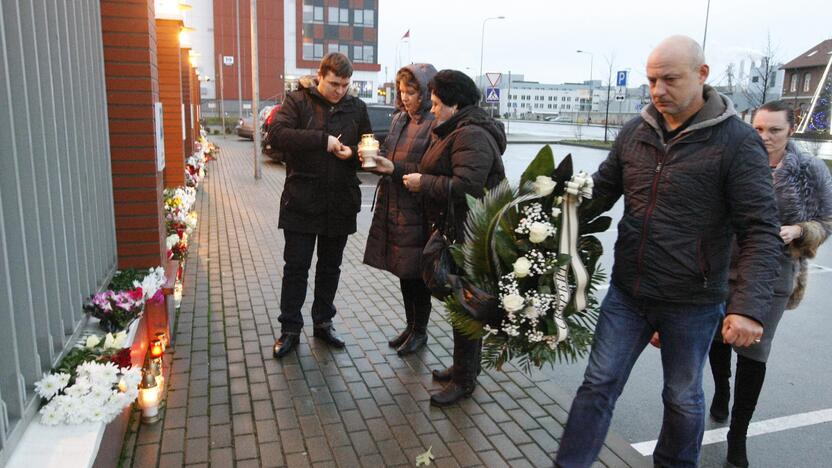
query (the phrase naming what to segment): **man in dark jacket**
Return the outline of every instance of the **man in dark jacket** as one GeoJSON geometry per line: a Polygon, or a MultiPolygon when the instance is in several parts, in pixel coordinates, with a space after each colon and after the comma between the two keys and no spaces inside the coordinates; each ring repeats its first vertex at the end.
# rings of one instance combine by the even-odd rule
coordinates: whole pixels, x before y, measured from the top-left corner
{"type": "Polygon", "coordinates": [[[594,176],[595,198],[587,209],[606,212],[623,194],[625,201],[624,215],[619,223],[611,285],[603,302],[585,378],[575,397],[555,464],[564,467],[589,467],[595,460],[608,431],[614,406],[638,357],[656,331],[660,335],[664,382],[664,420],[653,457],[655,466],[696,467],[703,433],[705,412],[702,378],[705,359],[724,308],[732,235],[736,235],[740,250],[740,271],[736,294],[727,313],[722,331],[725,341],[740,346],[754,345],[764,333],[763,312],[768,310],[780,248],[777,213],[765,148],[754,130],[736,117],[732,102],[704,84],[709,72],[700,46],[690,38],[676,35],[663,41],[649,56],[646,69],[653,103],[623,127],[610,153],[594,176]]]}
{"type": "Polygon", "coordinates": [[[301,309],[306,295],[308,272],[317,242],[317,260],[314,297],[311,313],[314,325],[314,336],[337,348],[344,347],[344,342],[335,334],[332,321],[336,311],[333,303],[339,281],[342,258],[348,235],[356,232],[356,216],[361,204],[361,195],[356,170],[358,166],[357,145],[362,134],[372,132],[365,104],[361,100],[347,94],[353,69],[348,57],[338,53],[331,53],[324,57],[313,85],[288,94],[267,136],[272,147],[284,153],[287,174],[280,204],[279,227],[284,230],[285,245],[284,256],[285,263],[281,294],[281,313],[279,317],[283,332],[274,345],[274,356],[280,359],[297,346],[303,323],[301,309]]]}

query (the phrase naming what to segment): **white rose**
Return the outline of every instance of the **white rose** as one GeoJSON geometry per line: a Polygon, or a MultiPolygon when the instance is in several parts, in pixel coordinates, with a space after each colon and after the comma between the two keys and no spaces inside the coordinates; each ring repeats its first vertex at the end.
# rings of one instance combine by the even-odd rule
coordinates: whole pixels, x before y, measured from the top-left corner
{"type": "Polygon", "coordinates": [[[125,331],[121,331],[115,335],[114,340],[113,347],[119,349],[123,348],[127,338],[127,335],[125,331]]]}
{"type": "Polygon", "coordinates": [[[562,212],[561,209],[557,208],[558,207],[553,207],[551,213],[553,217],[557,217],[560,216],[561,212],[562,212]]]}
{"type": "Polygon", "coordinates": [[[522,278],[528,276],[530,271],[531,263],[526,257],[522,256],[515,261],[513,265],[515,276],[518,278],[522,278]]]}
{"type": "Polygon", "coordinates": [[[536,180],[532,184],[533,188],[537,195],[543,196],[547,196],[552,193],[556,185],[556,183],[550,177],[541,175],[536,177],[536,180]]]}
{"type": "Polygon", "coordinates": [[[108,333],[105,337],[104,346],[105,349],[113,349],[114,347],[115,339],[112,333],[108,333]]]}
{"type": "Polygon", "coordinates": [[[517,294],[510,294],[503,297],[502,304],[504,309],[509,312],[516,312],[522,309],[524,305],[525,301],[523,297],[517,294]]]}
{"type": "Polygon", "coordinates": [[[546,224],[539,222],[533,222],[529,228],[529,240],[533,243],[540,243],[544,241],[550,234],[549,228],[546,224]]]}
{"type": "Polygon", "coordinates": [[[94,348],[100,343],[100,339],[95,335],[90,335],[87,339],[85,343],[85,348],[90,349],[94,348]]]}

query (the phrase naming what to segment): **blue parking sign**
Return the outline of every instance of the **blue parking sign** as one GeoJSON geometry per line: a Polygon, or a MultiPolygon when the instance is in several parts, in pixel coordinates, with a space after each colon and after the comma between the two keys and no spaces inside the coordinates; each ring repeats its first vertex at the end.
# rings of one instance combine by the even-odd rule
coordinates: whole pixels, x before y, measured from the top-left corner
{"type": "Polygon", "coordinates": [[[627,84],[627,77],[628,73],[626,70],[622,70],[617,72],[617,86],[621,87],[625,87],[627,84]]]}

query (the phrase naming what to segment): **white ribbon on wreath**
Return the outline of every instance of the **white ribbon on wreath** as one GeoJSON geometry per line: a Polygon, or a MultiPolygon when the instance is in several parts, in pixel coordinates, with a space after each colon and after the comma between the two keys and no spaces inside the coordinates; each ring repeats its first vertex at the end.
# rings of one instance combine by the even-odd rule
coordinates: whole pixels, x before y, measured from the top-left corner
{"type": "Polygon", "coordinates": [[[556,270],[554,274],[554,281],[557,294],[554,314],[554,319],[557,330],[557,344],[568,338],[568,328],[563,314],[570,301],[571,292],[569,286],[568,275],[570,268],[575,280],[575,303],[576,311],[583,311],[587,305],[587,289],[590,279],[588,272],[580,259],[577,243],[579,232],[579,221],[577,209],[583,198],[590,199],[592,195],[593,180],[586,172],[581,171],[566,182],[562,212],[559,245],[559,253],[569,255],[570,261],[556,270]]]}

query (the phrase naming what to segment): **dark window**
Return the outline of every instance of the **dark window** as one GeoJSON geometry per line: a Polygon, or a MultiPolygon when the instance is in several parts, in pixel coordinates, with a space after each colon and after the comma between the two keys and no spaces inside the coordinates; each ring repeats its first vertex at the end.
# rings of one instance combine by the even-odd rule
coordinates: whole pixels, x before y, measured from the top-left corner
{"type": "Polygon", "coordinates": [[[325,36],[323,36],[327,39],[337,39],[339,35],[339,27],[334,25],[326,25],[324,30],[325,36]]]}
{"type": "Polygon", "coordinates": [[[353,40],[362,41],[363,41],[364,37],[364,32],[363,28],[353,28],[352,33],[353,40]]]}

